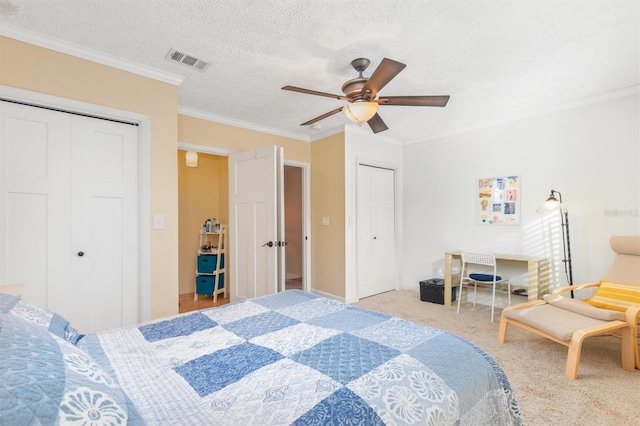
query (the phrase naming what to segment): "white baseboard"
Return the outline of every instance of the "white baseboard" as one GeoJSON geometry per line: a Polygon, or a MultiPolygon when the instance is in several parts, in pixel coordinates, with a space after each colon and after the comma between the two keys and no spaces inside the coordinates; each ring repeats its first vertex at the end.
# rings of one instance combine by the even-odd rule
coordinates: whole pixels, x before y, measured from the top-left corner
{"type": "Polygon", "coordinates": [[[330,293],[325,292],[314,289],[311,289],[310,292],[317,295],[331,299],[345,303],[345,299],[341,297],[339,297],[330,293]]]}

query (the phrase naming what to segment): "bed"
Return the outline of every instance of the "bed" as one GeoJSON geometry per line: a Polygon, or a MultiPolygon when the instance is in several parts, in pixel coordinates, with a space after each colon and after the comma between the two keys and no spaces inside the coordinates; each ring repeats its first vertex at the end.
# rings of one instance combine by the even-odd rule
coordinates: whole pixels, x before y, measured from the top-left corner
{"type": "Polygon", "coordinates": [[[0,424],[189,425],[395,425],[418,424],[518,425],[524,422],[505,373],[487,353],[458,336],[377,312],[365,310],[299,290],[290,290],[272,295],[84,336],[62,317],[17,297],[0,293],[0,424]]]}

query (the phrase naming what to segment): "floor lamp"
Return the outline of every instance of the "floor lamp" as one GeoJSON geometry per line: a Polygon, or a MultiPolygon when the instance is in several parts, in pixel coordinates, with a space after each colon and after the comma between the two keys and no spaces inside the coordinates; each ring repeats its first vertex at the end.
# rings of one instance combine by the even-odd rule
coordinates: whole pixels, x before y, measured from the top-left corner
{"type": "MultiPolygon", "coordinates": [[[[563,248],[563,260],[565,272],[568,280],[569,286],[573,286],[572,267],[571,253],[569,231],[569,227],[568,212],[562,203],[562,197],[560,192],[551,189],[551,193],[548,199],[536,210],[540,214],[544,214],[556,211],[560,212],[562,232],[563,248]],[[558,198],[555,197],[557,193],[558,198]]],[[[574,293],[571,289],[571,298],[574,298],[574,293]]]]}

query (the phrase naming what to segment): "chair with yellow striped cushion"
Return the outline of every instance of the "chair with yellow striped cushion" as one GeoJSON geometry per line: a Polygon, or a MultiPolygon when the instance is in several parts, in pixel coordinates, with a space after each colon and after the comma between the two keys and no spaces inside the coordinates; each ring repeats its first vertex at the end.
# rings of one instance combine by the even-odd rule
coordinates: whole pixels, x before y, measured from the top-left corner
{"type": "Polygon", "coordinates": [[[577,376],[582,342],[590,336],[615,335],[621,337],[622,368],[632,372],[636,368],[640,369],[640,337],[638,333],[640,318],[640,236],[615,236],[610,238],[610,246],[616,254],[613,265],[604,279],[597,283],[566,287],[554,290],[552,295],[544,295],[544,300],[536,300],[505,308],[502,313],[498,339],[499,343],[506,343],[507,325],[515,325],[562,344],[569,348],[565,373],[567,377],[575,379],[577,376]],[[561,294],[594,288],[595,292],[590,299],[580,300],[563,297],[561,294]]]}
{"type": "Polygon", "coordinates": [[[605,280],[601,280],[595,294],[589,299],[583,300],[594,307],[625,312],[630,307],[635,304],[640,304],[640,285],[627,284],[608,282],[605,280]]]}
{"type": "MultiPolygon", "coordinates": [[[[589,299],[583,300],[587,303],[598,308],[623,312],[627,312],[631,308],[640,305],[640,285],[634,284],[627,284],[612,282],[605,280],[601,280],[597,289],[593,296],[589,299]]],[[[640,369],[640,318],[636,318],[634,333],[638,341],[635,347],[636,367],[640,369]]]]}

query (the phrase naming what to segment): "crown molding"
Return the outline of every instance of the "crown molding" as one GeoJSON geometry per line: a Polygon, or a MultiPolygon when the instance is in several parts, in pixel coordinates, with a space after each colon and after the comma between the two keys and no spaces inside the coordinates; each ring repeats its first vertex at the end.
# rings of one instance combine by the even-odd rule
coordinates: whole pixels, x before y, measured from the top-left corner
{"type": "Polygon", "coordinates": [[[178,107],[178,113],[196,118],[242,128],[294,139],[306,142],[310,142],[310,138],[307,136],[295,133],[282,131],[277,129],[271,128],[240,120],[233,119],[226,117],[213,114],[194,109],[183,107],[178,107]]]}
{"type": "Polygon", "coordinates": [[[403,141],[405,145],[426,142],[466,133],[502,125],[526,119],[533,118],[559,112],[578,108],[616,99],[640,94],[640,84],[626,87],[591,96],[575,101],[525,114],[518,115],[507,120],[499,120],[488,123],[484,125],[472,127],[453,132],[439,134],[426,138],[420,138],[403,141]]]}
{"type": "Polygon", "coordinates": [[[235,152],[232,150],[202,145],[185,142],[178,142],[177,146],[179,150],[192,151],[209,154],[221,156],[228,156],[235,152]]]}
{"type": "Polygon", "coordinates": [[[84,59],[112,67],[177,86],[183,82],[185,77],[163,71],[120,58],[114,56],[109,54],[81,46],[55,38],[43,35],[7,23],[0,25],[0,35],[4,36],[52,50],[84,59]]]}

